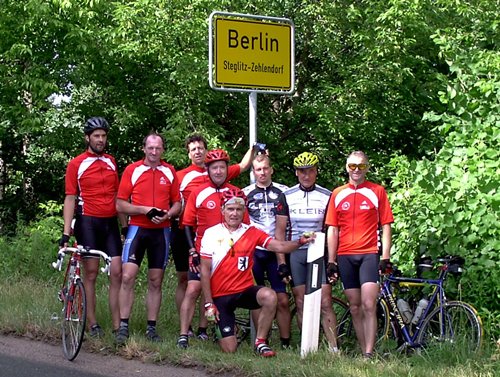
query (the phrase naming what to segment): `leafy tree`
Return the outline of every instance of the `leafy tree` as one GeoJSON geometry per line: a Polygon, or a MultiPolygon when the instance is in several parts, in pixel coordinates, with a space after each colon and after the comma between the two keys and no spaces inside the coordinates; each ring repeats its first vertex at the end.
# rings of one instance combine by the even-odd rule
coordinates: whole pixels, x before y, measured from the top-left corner
{"type": "Polygon", "coordinates": [[[500,231],[499,226],[500,194],[498,190],[500,183],[498,164],[500,157],[500,55],[495,31],[497,26],[497,11],[491,3],[479,12],[473,9],[462,10],[465,18],[470,17],[476,19],[476,25],[482,26],[470,29],[458,27],[440,30],[433,35],[433,39],[440,48],[440,53],[447,61],[452,75],[442,83],[447,87],[440,94],[441,103],[447,108],[442,112],[428,112],[424,120],[433,122],[444,139],[443,147],[431,159],[411,160],[403,156],[397,158],[392,162],[396,172],[392,185],[395,190],[392,200],[397,220],[395,225],[397,234],[396,255],[402,263],[411,261],[422,253],[434,256],[445,255],[461,255],[466,259],[467,265],[462,294],[464,300],[472,302],[496,323],[500,323],[498,315],[500,298],[500,288],[497,282],[500,277],[500,231]]]}

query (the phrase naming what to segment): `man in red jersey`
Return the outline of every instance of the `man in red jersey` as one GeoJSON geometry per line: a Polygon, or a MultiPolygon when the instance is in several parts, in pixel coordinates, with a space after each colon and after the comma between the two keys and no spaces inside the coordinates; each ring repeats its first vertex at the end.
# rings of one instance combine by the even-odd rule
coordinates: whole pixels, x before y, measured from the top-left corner
{"type": "Polygon", "coordinates": [[[260,308],[257,324],[257,331],[255,343],[255,352],[262,357],[271,357],[277,355],[267,344],[266,339],[276,312],[277,302],[276,292],[270,288],[262,286],[255,286],[252,271],[254,261],[253,256],[257,245],[273,252],[288,253],[307,243],[314,238],[302,236],[295,241],[278,241],[263,231],[254,226],[242,223],[246,207],[246,197],[240,189],[230,188],[222,193],[221,212],[223,219],[220,223],[206,230],[201,243],[201,282],[205,299],[206,316],[214,317],[221,336],[219,344],[223,352],[235,352],[237,348],[237,340],[234,334],[235,320],[235,309],[239,307],[251,310],[260,308]]]}
{"type": "Polygon", "coordinates": [[[133,304],[135,280],[146,251],[148,258],[148,289],[146,301],[147,313],[147,323],[146,336],[150,341],[157,342],[162,341],[156,331],[156,323],[161,304],[162,293],[161,288],[165,268],[168,261],[168,256],[170,236],[170,219],[178,215],[181,209],[181,197],[175,169],[169,164],[161,159],[164,149],[164,140],[162,136],[156,133],[152,133],[145,137],[143,142],[145,158],[126,167],[120,182],[116,204],[117,210],[131,216],[122,256],[123,266],[122,283],[120,291],[120,326],[115,339],[117,344],[122,344],[126,342],[129,336],[128,323],[133,304]]]}
{"type": "MultiPolygon", "coordinates": [[[[180,314],[180,335],[177,343],[180,348],[188,348],[188,336],[189,326],[192,320],[197,300],[201,292],[201,287],[199,275],[199,252],[204,231],[209,227],[218,223],[222,220],[220,212],[220,200],[222,193],[230,188],[236,188],[227,182],[227,176],[229,168],[229,156],[224,150],[218,149],[210,150],[206,155],[205,164],[208,170],[209,182],[201,185],[192,192],[186,204],[183,216],[182,224],[185,228],[186,238],[189,245],[189,263],[188,284],[184,298],[181,305],[180,314]],[[193,229],[197,235],[193,237],[193,229]]],[[[249,222],[248,214],[246,221],[249,222]]]]}
{"type": "Polygon", "coordinates": [[[338,272],[341,278],[352,316],[355,330],[364,358],[370,358],[373,354],[377,328],[376,309],[376,302],[379,291],[379,265],[383,271],[390,258],[391,240],[391,224],[394,220],[385,189],[381,186],[368,181],[365,177],[369,167],[368,158],[363,152],[357,151],[350,154],[347,159],[346,168],[349,178],[349,183],[335,189],[332,194],[327,209],[325,223],[328,227],[327,238],[329,256],[328,273],[330,281],[334,281],[338,272]],[[379,232],[382,228],[382,256],[379,263],[379,232]]]}
{"type": "MultiPolygon", "coordinates": [[[[74,233],[78,244],[106,252],[112,259],[110,272],[109,304],[112,317],[113,328],[118,329],[120,319],[118,298],[121,281],[121,243],[116,211],[115,202],[119,179],[115,160],[111,155],[104,153],[107,142],[107,136],[109,129],[109,123],[102,117],[92,117],[86,121],[84,128],[87,150],[70,161],[67,167],[65,179],[65,196],[63,213],[64,223],[63,235],[60,241],[60,246],[67,246],[71,233],[71,225],[74,215],[75,219],[74,233]]],[[[95,286],[99,265],[99,258],[90,258],[83,259],[83,279],[87,300],[87,317],[91,336],[103,336],[103,329],[97,324],[95,312],[96,302],[95,286]]],[[[126,217],[122,216],[122,226],[126,228],[126,217]]]]}
{"type": "MultiPolygon", "coordinates": [[[[204,137],[198,134],[195,134],[186,138],[185,145],[191,164],[190,166],[177,172],[177,175],[184,204],[185,205],[192,191],[199,186],[209,181],[208,173],[205,164],[205,159],[207,151],[207,143],[204,137]]],[[[186,239],[184,228],[181,223],[182,221],[182,213],[180,218],[172,221],[172,228],[171,249],[173,258],[177,273],[178,283],[176,288],[175,297],[177,307],[179,312],[187,288],[188,276],[189,245],[186,239]]],[[[227,180],[229,181],[237,177],[241,172],[245,171],[249,168],[251,161],[253,149],[249,149],[239,164],[229,165],[227,180]]],[[[203,340],[207,340],[206,327],[207,323],[202,317],[197,336],[203,340]]],[[[190,336],[194,335],[190,330],[190,336]]]]}

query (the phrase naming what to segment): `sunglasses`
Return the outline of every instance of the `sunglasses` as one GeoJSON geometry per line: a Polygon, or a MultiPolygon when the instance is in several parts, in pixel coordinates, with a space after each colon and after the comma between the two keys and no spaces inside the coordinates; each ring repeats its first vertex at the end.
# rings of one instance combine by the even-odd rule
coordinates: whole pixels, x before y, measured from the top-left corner
{"type": "Polygon", "coordinates": [[[349,163],[348,165],[347,163],[348,168],[352,171],[355,171],[357,167],[360,170],[366,170],[368,168],[368,164],[364,163],[358,164],[353,163],[349,163]]]}

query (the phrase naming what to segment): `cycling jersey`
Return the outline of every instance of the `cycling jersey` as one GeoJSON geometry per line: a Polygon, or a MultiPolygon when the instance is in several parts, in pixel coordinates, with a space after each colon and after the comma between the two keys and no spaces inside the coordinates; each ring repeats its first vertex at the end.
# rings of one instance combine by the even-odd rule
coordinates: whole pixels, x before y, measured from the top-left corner
{"type": "MultiPolygon", "coordinates": [[[[186,237],[184,227],[182,223],[183,219],[183,212],[180,213],[179,220],[172,229],[172,233],[171,248],[175,266],[178,272],[188,271],[189,244],[186,237]]],[[[177,172],[177,176],[180,186],[180,190],[183,202],[183,208],[186,204],[191,192],[201,185],[209,182],[209,178],[208,173],[205,167],[199,167],[193,164],[188,167],[177,172]]],[[[239,164],[235,164],[228,167],[228,172],[227,181],[235,178],[240,174],[241,170],[239,164]]]]}
{"type": "MultiPolygon", "coordinates": [[[[289,187],[273,182],[267,187],[263,188],[253,184],[246,187],[243,190],[247,197],[248,201],[248,210],[251,222],[255,226],[270,235],[274,237],[275,233],[275,224],[276,208],[279,202],[279,195],[289,187]]],[[[259,285],[265,285],[266,277],[272,287],[277,292],[286,292],[286,286],[278,274],[278,266],[276,254],[257,246],[254,256],[253,271],[255,282],[259,285]]]]}
{"type": "Polygon", "coordinates": [[[379,231],[379,225],[391,224],[394,220],[392,212],[385,189],[381,186],[371,182],[366,181],[356,187],[350,183],[337,188],[333,192],[328,208],[326,218],[326,225],[334,226],[339,228],[339,243],[337,255],[348,254],[378,253],[379,231]]]}
{"type": "MultiPolygon", "coordinates": [[[[276,211],[277,215],[287,216],[290,222],[291,232],[288,239],[293,240],[298,240],[304,232],[314,231],[315,232],[321,232],[323,229],[325,210],[331,193],[329,190],[318,185],[314,185],[310,190],[305,190],[298,184],[284,191],[280,196],[279,201],[276,211]]],[[[303,245],[298,249],[307,251],[308,245],[303,245]]]]}
{"type": "Polygon", "coordinates": [[[248,201],[248,206],[247,206],[250,218],[253,225],[274,237],[275,231],[275,224],[276,208],[279,202],[279,195],[288,188],[287,186],[274,182],[265,188],[260,187],[255,184],[250,185],[244,188],[243,191],[247,197],[248,201]]]}
{"type": "MultiPolygon", "coordinates": [[[[144,160],[140,160],[132,164],[128,165],[124,172],[119,186],[117,198],[127,201],[130,199],[132,204],[136,205],[156,207],[167,212],[171,207],[171,203],[180,202],[181,198],[178,181],[173,166],[163,161],[156,168],[152,168],[144,164],[144,160]]],[[[141,214],[130,216],[130,225],[135,225],[147,228],[162,228],[171,226],[168,219],[159,224],[156,224],[149,220],[146,215],[141,214]]]]}
{"type": "MultiPolygon", "coordinates": [[[[200,167],[194,164],[193,164],[188,167],[177,172],[177,176],[179,181],[180,187],[180,191],[183,197],[184,203],[186,203],[192,191],[197,187],[210,181],[207,171],[205,167],[200,167]]],[[[239,164],[229,165],[226,182],[236,178],[241,172],[239,164]]]]}
{"type": "Polygon", "coordinates": [[[86,151],[73,159],[69,162],[66,170],[65,183],[65,195],[77,195],[77,202],[76,213],[89,216],[102,217],[111,217],[116,216],[116,208],[115,204],[116,194],[118,187],[118,179],[117,166],[113,157],[107,154],[97,155],[86,151]]]}
{"type": "MultiPolygon", "coordinates": [[[[224,183],[221,187],[217,188],[211,181],[195,189],[190,196],[186,205],[183,218],[183,226],[191,226],[195,228],[196,234],[195,246],[196,250],[200,250],[202,237],[206,229],[217,224],[222,222],[223,218],[220,205],[222,193],[230,188],[237,189],[237,187],[228,183],[224,183]]],[[[248,213],[245,210],[244,222],[249,223],[248,213]]]]}
{"type": "Polygon", "coordinates": [[[252,273],[253,259],[253,254],[256,246],[266,247],[273,238],[254,226],[243,224],[236,230],[232,232],[222,223],[220,223],[207,229],[203,238],[201,245],[200,258],[211,259],[211,289],[213,298],[241,292],[254,285],[252,273]]]}

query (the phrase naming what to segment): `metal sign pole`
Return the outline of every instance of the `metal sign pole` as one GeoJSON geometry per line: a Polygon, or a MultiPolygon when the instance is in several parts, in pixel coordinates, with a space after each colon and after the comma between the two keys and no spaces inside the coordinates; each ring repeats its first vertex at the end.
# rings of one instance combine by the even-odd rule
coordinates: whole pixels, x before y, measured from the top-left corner
{"type": "MultiPolygon", "coordinates": [[[[254,91],[249,93],[249,144],[251,148],[257,140],[257,92],[254,91]]],[[[250,183],[255,183],[255,177],[253,173],[252,169],[250,169],[250,183]]]]}

